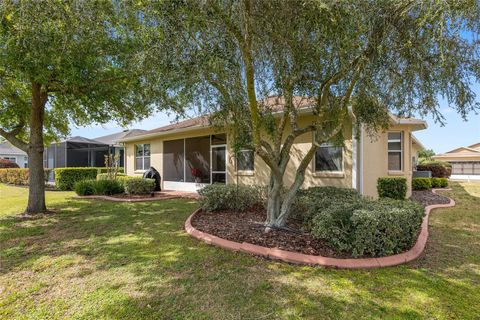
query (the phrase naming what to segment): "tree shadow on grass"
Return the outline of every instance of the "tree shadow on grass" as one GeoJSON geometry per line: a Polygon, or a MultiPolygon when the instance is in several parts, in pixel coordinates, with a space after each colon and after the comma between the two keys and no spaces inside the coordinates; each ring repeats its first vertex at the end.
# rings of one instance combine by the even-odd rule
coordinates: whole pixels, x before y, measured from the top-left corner
{"type": "MultiPolygon", "coordinates": [[[[191,238],[183,230],[183,223],[196,206],[194,202],[182,200],[169,200],[157,203],[111,203],[99,201],[72,200],[63,205],[59,213],[43,221],[18,222],[7,219],[0,220],[0,228],[11,227],[4,239],[9,239],[1,249],[10,259],[4,264],[0,274],[15,279],[17,272],[31,268],[35,270],[34,279],[51,271],[60,281],[55,286],[65,285],[67,291],[82,290],[64,308],[74,310],[74,318],[163,319],[181,318],[210,319],[267,319],[290,318],[330,319],[345,318],[418,318],[430,316],[434,318],[474,318],[474,307],[480,298],[478,291],[478,250],[469,255],[468,251],[478,248],[478,236],[458,235],[455,228],[434,220],[426,252],[420,259],[405,266],[375,270],[341,270],[322,268],[295,266],[253,257],[245,254],[212,247],[191,238]],[[461,247],[465,250],[451,255],[452,247],[461,247]]],[[[457,214],[461,216],[472,204],[456,186],[455,193],[461,195],[457,214]]],[[[60,298],[53,292],[47,291],[44,298],[56,301],[60,298]]],[[[449,210],[432,212],[439,216],[449,214],[449,210]]],[[[45,302],[46,309],[54,302],[45,302]]],[[[18,310],[23,310],[21,301],[18,310]]]]}

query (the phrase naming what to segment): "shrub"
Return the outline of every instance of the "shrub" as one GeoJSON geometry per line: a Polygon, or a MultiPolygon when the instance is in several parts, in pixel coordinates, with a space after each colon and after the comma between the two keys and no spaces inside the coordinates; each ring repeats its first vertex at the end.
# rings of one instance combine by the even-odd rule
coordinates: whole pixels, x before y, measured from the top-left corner
{"type": "Polygon", "coordinates": [[[94,185],[96,181],[97,180],[93,180],[89,179],[87,180],[83,180],[77,181],[74,185],[74,190],[76,194],[80,196],[84,196],[93,195],[94,193],[94,185]]]}
{"type": "Polygon", "coordinates": [[[208,211],[214,211],[229,210],[242,212],[263,204],[263,200],[264,188],[251,186],[237,185],[211,184],[199,190],[200,198],[200,204],[203,210],[208,211]]]}
{"type": "MultiPolygon", "coordinates": [[[[98,173],[96,179],[99,180],[109,180],[111,176],[112,175],[110,175],[106,173],[98,173]]],[[[128,175],[121,173],[117,173],[116,178],[117,180],[121,180],[121,177],[125,177],[128,175]]]]}
{"type": "Polygon", "coordinates": [[[448,179],[446,178],[432,178],[431,180],[432,188],[444,188],[448,187],[448,179]]]}
{"type": "Polygon", "coordinates": [[[450,164],[446,162],[440,161],[428,161],[430,162],[425,162],[421,164],[417,165],[417,171],[431,171],[432,173],[432,177],[439,178],[446,178],[450,177],[452,169],[450,164]]]}
{"type": "Polygon", "coordinates": [[[19,168],[18,164],[9,160],[5,159],[0,159],[0,168],[19,168]]]}
{"type": "MultiPolygon", "coordinates": [[[[0,170],[0,183],[3,183],[17,185],[28,185],[29,181],[29,168],[5,168],[0,170]]],[[[51,170],[49,169],[44,169],[45,175],[45,181],[48,181],[48,177],[51,170]]]]}
{"type": "Polygon", "coordinates": [[[120,181],[114,180],[94,180],[93,187],[93,191],[95,195],[111,195],[120,194],[126,191],[123,185],[120,181]]]}
{"type": "Polygon", "coordinates": [[[389,199],[383,199],[376,201],[359,198],[349,202],[336,202],[318,212],[312,219],[312,235],[316,238],[326,240],[331,247],[343,252],[350,252],[354,257],[364,255],[381,256],[399,253],[411,247],[414,243],[422,222],[424,211],[422,207],[410,201],[404,201],[389,199]]]}
{"type": "Polygon", "coordinates": [[[403,201],[388,199],[381,199],[383,200],[369,202],[364,209],[357,210],[353,212],[351,220],[353,227],[352,256],[359,256],[366,255],[377,256],[383,256],[396,254],[411,248],[414,244],[421,226],[424,214],[424,209],[420,205],[410,201],[403,201]]]}
{"type": "Polygon", "coordinates": [[[154,192],[155,188],[155,180],[153,179],[146,179],[139,177],[128,177],[122,181],[125,187],[125,192],[128,194],[136,195],[147,194],[154,192]]]}
{"type": "Polygon", "coordinates": [[[412,181],[412,189],[415,190],[427,190],[432,188],[432,178],[413,178],[412,181]]]}
{"type": "Polygon", "coordinates": [[[82,167],[73,167],[71,168],[54,168],[55,178],[55,183],[57,188],[61,190],[72,190],[75,183],[82,180],[93,180],[97,178],[98,168],[82,167]]]}
{"type": "Polygon", "coordinates": [[[312,187],[304,190],[300,190],[292,207],[292,218],[296,218],[302,221],[307,230],[311,229],[311,220],[317,213],[335,203],[351,203],[361,199],[361,195],[354,189],[340,188],[328,186],[329,187],[312,187]]]}
{"type": "Polygon", "coordinates": [[[377,188],[378,194],[380,198],[389,198],[394,199],[401,200],[405,199],[407,190],[407,185],[406,178],[402,177],[382,177],[377,179],[377,188]]]}
{"type": "Polygon", "coordinates": [[[362,208],[363,204],[362,203],[367,200],[360,199],[348,202],[333,202],[328,206],[323,208],[314,214],[311,221],[311,234],[316,238],[322,239],[326,240],[331,247],[341,251],[350,252],[352,249],[354,230],[353,228],[352,217],[354,211],[362,208]]]}

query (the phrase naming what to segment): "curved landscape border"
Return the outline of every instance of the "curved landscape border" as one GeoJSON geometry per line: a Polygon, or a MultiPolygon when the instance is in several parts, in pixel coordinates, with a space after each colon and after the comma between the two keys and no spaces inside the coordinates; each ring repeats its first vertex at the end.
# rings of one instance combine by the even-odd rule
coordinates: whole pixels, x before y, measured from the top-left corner
{"type": "MultiPolygon", "coordinates": [[[[260,246],[245,242],[241,243],[228,240],[200,231],[194,228],[191,223],[192,219],[201,209],[197,209],[185,222],[185,229],[187,233],[193,237],[203,241],[208,244],[236,251],[241,251],[263,257],[287,262],[296,264],[309,265],[317,265],[340,268],[352,269],[371,268],[388,267],[403,264],[411,261],[419,257],[425,248],[428,237],[428,231],[429,215],[433,209],[442,208],[447,208],[455,206],[455,201],[449,197],[450,201],[448,204],[436,204],[425,207],[425,215],[421,226],[421,230],[415,245],[409,250],[403,253],[390,256],[374,258],[364,258],[354,259],[356,258],[343,259],[312,255],[305,254],[260,246]]],[[[451,191],[451,189],[431,189],[435,194],[439,191],[451,191]]]]}

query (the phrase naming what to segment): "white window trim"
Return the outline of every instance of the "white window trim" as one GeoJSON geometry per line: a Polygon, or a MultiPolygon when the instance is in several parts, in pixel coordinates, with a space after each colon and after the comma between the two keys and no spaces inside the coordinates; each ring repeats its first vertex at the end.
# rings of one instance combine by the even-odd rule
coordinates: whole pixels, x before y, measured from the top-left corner
{"type": "Polygon", "coordinates": [[[327,142],[320,145],[321,146],[316,149],[323,147],[337,147],[341,148],[342,152],[342,159],[341,163],[342,167],[342,170],[316,170],[316,151],[313,157],[313,168],[312,168],[314,176],[325,176],[338,177],[342,177],[344,176],[345,168],[345,149],[343,146],[339,146],[332,143],[327,142]]]}
{"type": "Polygon", "coordinates": [[[255,155],[254,150],[248,149],[242,149],[238,151],[238,153],[245,152],[253,152],[253,169],[251,170],[239,170],[238,167],[238,155],[235,162],[235,170],[238,175],[254,175],[255,169],[255,155]]]}
{"type": "Polygon", "coordinates": [[[404,139],[404,132],[402,131],[388,131],[387,134],[387,168],[389,173],[403,173],[404,171],[404,144],[405,146],[404,139]],[[396,169],[392,169],[388,168],[388,157],[390,153],[400,153],[400,170],[396,169]],[[390,150],[389,147],[389,143],[391,143],[392,141],[392,143],[399,142],[401,146],[401,150],[390,150]],[[400,139],[389,139],[388,137],[389,133],[400,133],[400,139]]]}
{"type": "MultiPolygon", "coordinates": [[[[148,157],[150,160],[151,161],[151,144],[149,143],[146,143],[142,144],[136,144],[134,145],[135,159],[134,168],[134,172],[138,173],[143,172],[144,172],[149,169],[147,168],[145,168],[145,158],[147,158],[148,157]],[[149,145],[150,147],[150,155],[148,156],[145,156],[145,145],[149,145]],[[140,145],[142,146],[142,156],[137,156],[137,146],[141,146],[140,145]],[[137,159],[140,159],[138,158],[142,158],[142,168],[137,168],[137,159]]],[[[150,161],[150,165],[151,165],[151,163],[150,161]]]]}

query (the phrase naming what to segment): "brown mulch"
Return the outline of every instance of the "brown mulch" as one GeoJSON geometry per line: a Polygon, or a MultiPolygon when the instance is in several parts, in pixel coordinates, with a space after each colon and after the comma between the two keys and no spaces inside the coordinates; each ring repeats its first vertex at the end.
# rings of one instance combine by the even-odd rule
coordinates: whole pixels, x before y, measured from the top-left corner
{"type": "MultiPolygon", "coordinates": [[[[288,251],[296,252],[313,255],[319,255],[327,257],[344,258],[352,257],[348,254],[344,253],[339,253],[332,249],[323,241],[314,238],[308,233],[301,232],[302,227],[301,222],[293,220],[287,222],[287,226],[288,230],[280,229],[274,229],[267,233],[264,232],[265,228],[263,224],[266,219],[266,214],[264,210],[260,209],[242,213],[225,211],[215,212],[206,212],[202,211],[195,215],[192,220],[192,226],[199,230],[222,238],[240,243],[245,242],[270,248],[276,248],[288,251]]],[[[413,191],[412,195],[410,199],[419,202],[422,206],[427,206],[433,204],[445,204],[451,202],[448,198],[431,192],[429,189],[425,191],[413,191]]]]}
{"type": "Polygon", "coordinates": [[[313,238],[310,234],[301,232],[301,224],[294,221],[289,221],[286,226],[298,232],[281,229],[274,229],[267,233],[264,232],[265,228],[263,224],[266,219],[266,213],[260,210],[241,213],[231,212],[200,212],[193,217],[192,224],[196,229],[219,237],[225,239],[241,243],[245,242],[266,247],[307,254],[341,258],[350,257],[347,255],[341,254],[328,247],[325,242],[313,238]]]}
{"type": "Polygon", "coordinates": [[[450,199],[444,196],[437,194],[433,193],[431,190],[414,190],[411,195],[410,200],[420,203],[421,205],[425,207],[429,205],[438,204],[446,204],[450,203],[450,199]]]}

